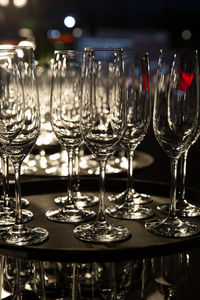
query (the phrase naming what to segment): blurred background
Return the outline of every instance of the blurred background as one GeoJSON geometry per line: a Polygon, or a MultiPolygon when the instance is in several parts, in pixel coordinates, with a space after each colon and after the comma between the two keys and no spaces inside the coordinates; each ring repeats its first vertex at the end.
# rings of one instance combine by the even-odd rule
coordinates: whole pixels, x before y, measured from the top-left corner
{"type": "MultiPolygon", "coordinates": [[[[200,5],[200,1],[196,0],[141,0],[137,1],[133,0],[15,0],[0,0],[0,44],[33,44],[35,51],[35,56],[40,66],[48,64],[53,56],[53,51],[57,49],[82,49],[87,46],[103,46],[120,47],[131,49],[136,52],[145,51],[149,51],[151,71],[153,75],[157,66],[158,53],[160,48],[191,48],[199,49],[200,40],[199,35],[200,5]]],[[[57,165],[52,167],[53,161],[57,161],[59,157],[49,157],[55,152],[52,148],[56,141],[53,135],[49,121],[49,90],[50,86],[49,79],[50,75],[42,70],[39,74],[40,92],[40,96],[43,100],[42,108],[42,128],[41,135],[37,142],[39,157],[39,170],[45,170],[45,174],[57,174],[57,165]],[[45,149],[41,148],[45,143],[45,149]],[[50,145],[50,150],[46,147],[50,145]],[[48,170],[48,163],[50,166],[48,170]]],[[[155,139],[151,128],[149,134],[139,148],[139,150],[145,151],[160,162],[167,159],[167,171],[160,170],[159,165],[156,173],[159,180],[169,181],[169,164],[168,160],[155,139]],[[149,140],[151,143],[149,148],[149,140]]],[[[189,159],[188,174],[193,173],[195,169],[199,172],[200,165],[196,164],[196,160],[189,159]]],[[[199,156],[199,145],[195,145],[190,152],[199,156]]],[[[200,185],[197,177],[192,180],[192,184],[200,185]]],[[[35,155],[34,159],[28,161],[29,170],[31,162],[35,164],[35,155]]],[[[31,165],[32,171],[35,172],[34,165],[31,165]]],[[[67,172],[61,170],[61,175],[67,172]]]]}
{"type": "Polygon", "coordinates": [[[151,56],[151,62],[156,57],[159,49],[164,47],[185,48],[199,48],[199,31],[200,1],[194,0],[150,0],[142,0],[138,1],[130,0],[59,0],[0,0],[0,44],[15,44],[27,42],[33,43],[35,48],[36,58],[41,62],[48,61],[52,56],[54,49],[81,49],[86,46],[113,46],[122,47],[139,51],[148,50],[151,56]]]}

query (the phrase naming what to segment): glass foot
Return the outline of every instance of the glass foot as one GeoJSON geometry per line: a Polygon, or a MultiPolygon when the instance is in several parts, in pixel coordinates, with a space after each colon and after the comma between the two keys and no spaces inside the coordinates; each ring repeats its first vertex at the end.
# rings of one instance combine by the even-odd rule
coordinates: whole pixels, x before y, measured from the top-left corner
{"type": "Polygon", "coordinates": [[[177,218],[178,219],[172,220],[167,220],[169,219],[161,220],[154,220],[150,221],[145,224],[145,228],[149,231],[157,235],[168,237],[186,237],[195,235],[199,233],[199,229],[197,225],[196,224],[192,224],[188,222],[184,221],[182,221],[177,218]]]}
{"type": "MultiPolygon", "coordinates": [[[[184,201],[184,203],[179,203],[183,201],[178,201],[176,205],[176,211],[178,215],[178,216],[183,217],[195,217],[200,216],[200,208],[199,208],[196,206],[184,201]]],[[[162,212],[166,214],[168,214],[169,210],[169,205],[167,202],[166,204],[162,204],[157,206],[157,209],[162,212]]]]}
{"type": "Polygon", "coordinates": [[[32,245],[41,243],[47,239],[49,235],[47,230],[43,228],[39,227],[32,228],[30,227],[18,226],[14,226],[8,230],[0,233],[0,244],[13,245],[17,246],[32,245]]]}
{"type": "Polygon", "coordinates": [[[106,214],[107,214],[111,217],[123,219],[133,219],[131,220],[138,219],[145,219],[150,217],[154,214],[152,209],[148,208],[142,207],[139,205],[134,205],[133,203],[129,204],[130,203],[125,203],[121,205],[110,206],[106,208],[106,214]]]}
{"type": "MultiPolygon", "coordinates": [[[[24,208],[28,206],[29,204],[29,200],[24,198],[21,199],[21,204],[22,208],[24,208]]],[[[10,197],[8,200],[10,201],[10,206],[13,208],[17,207],[16,206],[16,202],[14,197],[10,197]]],[[[4,199],[1,195],[0,201],[0,205],[2,205],[4,203],[4,199]]]]}
{"type": "MultiPolygon", "coordinates": [[[[15,217],[15,211],[9,208],[4,208],[3,211],[0,212],[0,231],[1,229],[2,231],[1,226],[5,226],[14,225],[16,220],[15,217]]],[[[29,222],[33,217],[33,213],[31,211],[24,209],[22,209],[22,213],[23,223],[29,222]]]]}
{"type": "Polygon", "coordinates": [[[112,195],[108,196],[108,200],[115,203],[120,204],[124,203],[126,200],[127,198],[127,196],[129,201],[134,202],[134,204],[139,205],[151,203],[153,201],[150,195],[137,193],[134,189],[133,189],[130,195],[128,195],[128,191],[127,190],[120,193],[116,195],[112,195]]]}
{"type": "Polygon", "coordinates": [[[102,226],[100,224],[100,226],[96,223],[92,224],[86,224],[80,225],[75,228],[73,232],[74,232],[75,237],[81,240],[86,242],[101,243],[106,243],[119,242],[124,240],[130,237],[131,235],[129,229],[123,226],[111,224],[107,224],[107,223],[102,226]]]}
{"type": "MultiPolygon", "coordinates": [[[[77,207],[80,208],[93,206],[97,204],[98,204],[99,200],[98,197],[87,195],[83,195],[83,194],[79,192],[75,192],[73,198],[77,207]]],[[[58,205],[63,206],[65,205],[67,200],[68,200],[68,197],[64,196],[59,196],[61,197],[57,197],[54,199],[54,203],[56,203],[58,205]]]]}
{"type": "Polygon", "coordinates": [[[52,210],[48,210],[45,215],[46,215],[47,218],[52,221],[64,223],[75,223],[87,221],[94,219],[96,217],[96,213],[94,211],[77,209],[78,208],[73,207],[68,209],[63,208],[52,210]]]}

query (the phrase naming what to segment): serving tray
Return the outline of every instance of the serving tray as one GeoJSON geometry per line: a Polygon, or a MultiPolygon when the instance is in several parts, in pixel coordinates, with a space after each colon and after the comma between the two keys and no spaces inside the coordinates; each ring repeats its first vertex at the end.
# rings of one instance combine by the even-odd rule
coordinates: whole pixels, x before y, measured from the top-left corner
{"type": "MultiPolygon", "coordinates": [[[[63,194],[67,189],[67,177],[53,177],[43,178],[45,177],[24,178],[22,186],[22,194],[30,200],[30,204],[29,209],[33,212],[34,216],[33,220],[27,224],[30,226],[40,226],[46,228],[49,232],[49,239],[45,242],[39,245],[22,247],[0,245],[0,254],[10,256],[41,260],[62,261],[81,261],[122,260],[168,254],[189,249],[200,246],[200,235],[187,238],[172,238],[160,237],[146,231],[144,227],[146,220],[123,220],[108,217],[108,221],[112,223],[125,225],[131,230],[131,238],[123,242],[104,244],[96,244],[79,241],[73,235],[74,224],[65,224],[49,221],[45,216],[45,212],[49,209],[57,207],[52,200],[57,196],[63,194]]],[[[164,218],[164,215],[155,208],[159,203],[163,203],[169,201],[169,187],[167,184],[145,181],[135,181],[135,189],[140,192],[147,193],[152,195],[153,203],[145,205],[154,209],[155,214],[154,218],[160,217],[164,218]]],[[[86,176],[81,178],[82,193],[97,195],[99,186],[98,177],[86,176]]],[[[107,196],[111,193],[117,193],[126,189],[126,178],[112,178],[112,176],[107,178],[106,185],[107,196]]],[[[190,200],[194,203],[199,200],[200,191],[196,190],[188,189],[187,194],[190,200]]],[[[190,220],[200,226],[200,218],[195,218],[190,220]]],[[[107,200],[105,205],[111,205],[107,200]]],[[[97,211],[98,207],[91,208],[97,211]]]]}

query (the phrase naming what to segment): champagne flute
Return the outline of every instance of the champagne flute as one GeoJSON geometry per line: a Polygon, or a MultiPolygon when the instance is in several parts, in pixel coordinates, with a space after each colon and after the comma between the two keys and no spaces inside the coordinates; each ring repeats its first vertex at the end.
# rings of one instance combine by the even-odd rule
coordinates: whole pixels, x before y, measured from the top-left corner
{"type": "MultiPolygon", "coordinates": [[[[4,50],[0,48],[0,77],[1,91],[0,93],[1,109],[3,116],[1,120],[1,129],[2,137],[0,138],[2,162],[6,162],[2,164],[3,170],[3,197],[1,202],[0,211],[0,231],[4,230],[15,223],[15,210],[13,207],[13,201],[10,201],[9,192],[9,188],[7,166],[7,162],[8,156],[5,149],[3,140],[8,139],[13,139],[20,129],[16,126],[15,122],[12,117],[14,114],[20,121],[22,117],[22,113],[19,112],[19,106],[15,105],[15,99],[14,95],[19,95],[19,98],[23,98],[23,91],[22,86],[20,80],[20,74],[16,64],[17,55],[15,51],[10,49],[4,49],[4,50]],[[4,133],[5,125],[6,127],[7,133],[4,133]]],[[[30,211],[23,209],[22,212],[24,222],[28,222],[32,219],[33,215],[30,211]]]]}
{"type": "MultiPolygon", "coordinates": [[[[81,208],[86,207],[88,207],[96,205],[99,201],[98,197],[81,193],[79,187],[80,187],[79,168],[79,147],[78,147],[76,148],[75,148],[73,156],[74,156],[74,163],[73,168],[74,172],[73,177],[73,198],[76,206],[81,208]]],[[[68,197],[66,196],[59,196],[55,198],[54,201],[57,205],[63,206],[68,201],[68,197]]]]}
{"type": "MultiPolygon", "coordinates": [[[[5,152],[1,154],[1,160],[3,179],[3,191],[1,196],[0,197],[0,205],[5,205],[5,200],[8,202],[10,207],[15,207],[16,205],[16,203],[15,198],[10,196],[9,171],[9,160],[8,156],[5,152]]],[[[20,199],[22,203],[22,207],[27,207],[29,204],[29,200],[25,198],[20,199]]]]}
{"type": "MultiPolygon", "coordinates": [[[[8,226],[15,224],[15,209],[16,203],[15,199],[10,197],[9,189],[8,174],[7,167],[8,165],[6,161],[6,164],[3,164],[3,194],[0,203],[0,231],[3,230],[8,229],[8,226]]],[[[33,217],[33,213],[30,211],[26,209],[22,209],[23,222],[25,223],[30,221],[33,217]]],[[[4,149],[2,156],[3,157],[2,160],[8,160],[8,158],[5,154],[5,150],[4,149]]]]}
{"type": "MultiPolygon", "coordinates": [[[[0,204],[2,203],[4,206],[5,202],[5,198],[6,196],[6,201],[9,201],[9,206],[14,207],[16,207],[16,203],[15,198],[14,198],[10,196],[9,185],[9,160],[8,156],[5,151],[1,156],[2,160],[1,160],[4,172],[5,170],[5,172],[3,175],[3,194],[0,198],[0,204]]],[[[6,51],[14,50],[18,47],[17,46],[11,45],[6,45],[2,44],[1,46],[0,44],[0,52],[1,50],[3,51],[8,50],[6,51]]],[[[21,198],[22,207],[27,207],[29,204],[29,200],[25,198],[21,198]]]]}
{"type": "Polygon", "coordinates": [[[89,195],[88,195],[81,193],[79,187],[80,187],[79,168],[79,147],[75,149],[74,156],[74,167],[75,165],[74,172],[74,196],[75,202],[78,207],[89,207],[98,204],[99,200],[99,198],[95,196],[89,195]]]}
{"type": "MultiPolygon", "coordinates": [[[[1,112],[0,116],[2,124],[0,132],[0,139],[4,149],[13,163],[14,167],[15,177],[16,209],[15,223],[11,228],[6,231],[1,232],[0,237],[0,243],[8,245],[9,244],[19,246],[37,244],[47,239],[48,233],[45,229],[38,227],[33,228],[24,225],[21,204],[21,189],[20,174],[22,161],[32,149],[39,134],[40,124],[39,104],[38,93],[36,82],[35,73],[34,57],[32,48],[17,47],[15,50],[16,53],[15,60],[19,68],[21,75],[23,94],[13,93],[12,89],[8,89],[7,92],[6,97],[1,100],[1,112]],[[10,132],[10,127],[6,126],[9,113],[13,124],[14,137],[10,132]],[[8,110],[7,103],[11,103],[17,112],[17,113],[8,110]]],[[[6,74],[6,78],[9,79],[10,74],[6,74]]],[[[5,71],[7,72],[6,66],[5,71]]]]}
{"type": "MultiPolygon", "coordinates": [[[[142,54],[138,57],[132,53],[125,53],[126,86],[127,102],[127,125],[125,133],[121,143],[126,147],[128,155],[129,167],[128,186],[127,193],[124,194],[124,199],[123,204],[120,205],[110,206],[106,208],[106,212],[109,216],[124,219],[142,219],[147,218],[153,215],[152,209],[144,207],[141,205],[137,205],[147,202],[140,196],[135,196],[136,193],[133,189],[133,160],[136,147],[139,145],[145,136],[149,126],[151,118],[151,103],[149,81],[149,58],[148,53],[142,54]]],[[[151,197],[146,197],[146,201],[149,198],[149,202],[151,197]]]]}
{"type": "MultiPolygon", "coordinates": [[[[178,197],[176,204],[177,214],[182,217],[195,217],[200,216],[200,209],[199,207],[188,202],[188,201],[185,196],[185,188],[186,174],[187,158],[189,149],[188,149],[181,155],[180,162],[180,183],[178,197]]],[[[168,213],[169,211],[169,204],[167,203],[156,206],[158,207],[157,208],[157,209],[165,213],[168,213]]]]}
{"type": "Polygon", "coordinates": [[[68,174],[69,178],[68,185],[68,192],[67,196],[59,197],[64,206],[60,208],[48,210],[46,213],[47,218],[52,221],[67,223],[73,223],[86,221],[95,218],[95,212],[77,208],[75,204],[73,192],[73,169],[74,151],[82,141],[82,138],[80,128],[80,116],[79,112],[80,102],[81,80],[82,56],[83,55],[81,51],[65,50],[63,51],[55,51],[54,58],[53,76],[52,85],[50,106],[51,116],[51,122],[52,128],[56,136],[62,147],[66,149],[68,153],[68,174]]]}
{"type": "Polygon", "coordinates": [[[182,153],[190,147],[199,123],[199,85],[198,78],[199,74],[198,65],[198,55],[197,51],[181,50],[161,50],[158,63],[158,71],[157,86],[155,96],[153,120],[153,124],[155,135],[161,146],[169,157],[171,162],[171,181],[170,198],[169,215],[163,220],[154,220],[150,221],[145,224],[146,229],[155,234],[171,237],[184,237],[193,235],[199,232],[198,226],[189,222],[180,220],[177,215],[176,206],[177,167],[179,159],[182,153]]]}
{"type": "Polygon", "coordinates": [[[81,240],[89,242],[106,243],[117,241],[121,241],[129,237],[130,233],[129,229],[121,225],[109,224],[106,219],[105,210],[105,173],[107,160],[119,146],[119,144],[124,134],[126,126],[126,105],[124,71],[124,53],[122,49],[106,48],[99,49],[97,48],[89,48],[84,50],[84,55],[82,77],[81,117],[81,129],[84,140],[89,149],[95,157],[99,164],[100,168],[100,186],[99,207],[97,219],[93,224],[84,224],[77,226],[74,230],[75,237],[81,240]]]}

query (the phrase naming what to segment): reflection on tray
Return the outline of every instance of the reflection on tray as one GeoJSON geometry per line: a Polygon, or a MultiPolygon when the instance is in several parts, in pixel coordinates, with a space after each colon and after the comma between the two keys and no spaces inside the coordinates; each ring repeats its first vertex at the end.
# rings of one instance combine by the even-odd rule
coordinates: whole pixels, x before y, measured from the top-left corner
{"type": "MultiPolygon", "coordinates": [[[[30,175],[34,174],[35,175],[53,175],[64,176],[68,175],[67,159],[67,152],[65,151],[58,152],[51,154],[47,155],[44,151],[40,151],[40,153],[35,155],[31,154],[25,159],[22,168],[22,173],[30,175]]],[[[79,175],[99,175],[99,170],[98,165],[96,161],[92,155],[81,155],[79,165],[79,175]]],[[[122,172],[126,172],[128,166],[127,157],[120,155],[122,156],[112,156],[109,160],[107,164],[107,168],[106,170],[107,174],[113,174],[122,172]]],[[[137,151],[135,152],[134,167],[135,169],[139,169],[148,166],[152,164],[154,160],[152,156],[143,152],[137,151]]]]}

